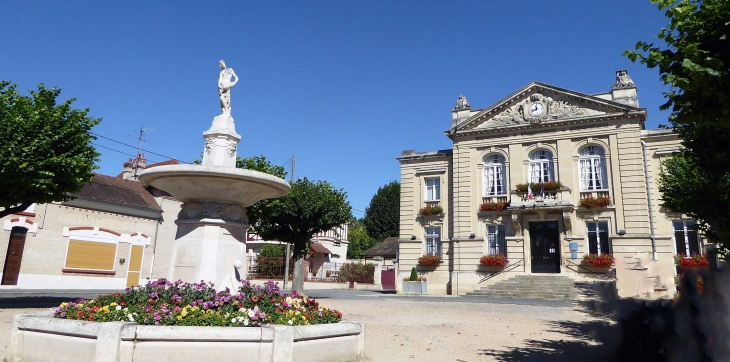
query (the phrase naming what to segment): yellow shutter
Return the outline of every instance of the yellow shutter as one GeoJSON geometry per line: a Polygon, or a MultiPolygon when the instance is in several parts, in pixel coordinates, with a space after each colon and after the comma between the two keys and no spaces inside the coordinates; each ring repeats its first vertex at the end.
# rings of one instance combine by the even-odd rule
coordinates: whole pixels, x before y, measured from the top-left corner
{"type": "Polygon", "coordinates": [[[65,264],[65,268],[74,269],[97,270],[106,271],[113,271],[115,266],[117,243],[110,243],[74,240],[70,239],[65,264]]]}

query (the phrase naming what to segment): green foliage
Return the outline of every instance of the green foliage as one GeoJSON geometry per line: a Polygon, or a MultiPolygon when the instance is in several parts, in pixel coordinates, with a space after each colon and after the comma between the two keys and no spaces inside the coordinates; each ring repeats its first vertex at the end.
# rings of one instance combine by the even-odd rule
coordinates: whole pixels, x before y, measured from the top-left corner
{"type": "Polygon", "coordinates": [[[349,242],[347,252],[347,259],[361,259],[361,253],[377,244],[378,240],[370,237],[363,223],[359,221],[355,221],[350,226],[348,230],[348,235],[347,237],[349,242]]]}
{"type": "Polygon", "coordinates": [[[544,188],[544,192],[550,191],[554,191],[559,190],[562,186],[561,181],[549,181],[542,183],[521,183],[516,185],[515,187],[518,192],[528,192],[528,186],[531,188],[534,194],[538,193],[544,188]]]}
{"type": "Polygon", "coordinates": [[[263,257],[284,257],[285,255],[285,250],[281,246],[275,245],[267,244],[263,246],[262,245],[261,251],[260,249],[259,255],[263,257]]]}
{"type": "MultiPolygon", "coordinates": [[[[292,184],[290,193],[282,197],[273,199],[263,200],[250,207],[248,212],[249,222],[256,231],[258,235],[267,240],[278,240],[293,244],[293,256],[296,261],[302,259],[306,254],[311,238],[316,234],[333,228],[347,222],[351,217],[351,207],[346,198],[346,192],[341,189],[335,189],[330,183],[323,181],[312,182],[305,178],[292,184]]],[[[293,289],[301,290],[303,283],[303,275],[295,271],[295,279],[293,289]]]]}
{"type": "Polygon", "coordinates": [[[416,281],[418,280],[418,276],[417,272],[416,267],[412,267],[409,280],[412,281],[416,281]]]}
{"type": "Polygon", "coordinates": [[[426,216],[438,215],[443,214],[443,209],[441,206],[437,205],[427,205],[419,210],[419,214],[426,216]]]}
{"type": "Polygon", "coordinates": [[[698,227],[710,241],[718,243],[720,247],[717,251],[726,256],[730,251],[730,206],[730,195],[727,191],[730,187],[730,172],[715,172],[707,168],[700,167],[695,152],[685,149],[662,162],[663,172],[659,176],[658,184],[663,200],[663,206],[673,211],[682,213],[698,221],[698,227]]]}
{"type": "Polygon", "coordinates": [[[670,91],[664,93],[667,101],[660,109],[672,109],[670,120],[674,124],[721,124],[730,125],[730,50],[730,2],[726,0],[651,0],[662,10],[666,10],[665,14],[669,19],[669,24],[658,33],[657,37],[665,43],[664,48],[641,40],[636,45],[636,52],[628,50],[623,54],[633,61],[638,61],[650,68],[659,68],[661,81],[670,86],[670,91]]]}
{"type": "Polygon", "coordinates": [[[379,188],[371,200],[369,205],[365,210],[364,223],[368,233],[371,237],[377,240],[382,240],[388,237],[399,235],[400,209],[400,185],[397,181],[393,181],[379,188]]]}
{"type": "Polygon", "coordinates": [[[90,133],[92,127],[98,124],[101,120],[88,117],[89,109],[81,110],[72,108],[73,98],[58,104],[57,98],[62,90],[55,88],[48,89],[42,84],[38,85],[38,90],[30,92],[30,96],[22,96],[17,92],[16,85],[6,81],[0,81],[0,153],[0,207],[6,208],[0,212],[0,217],[24,210],[33,203],[48,203],[56,201],[67,201],[72,198],[71,193],[78,192],[83,185],[92,180],[92,172],[96,167],[93,162],[98,161],[99,155],[90,143],[94,138],[90,133]]]}
{"type": "Polygon", "coordinates": [[[255,156],[244,158],[243,159],[238,155],[236,162],[236,167],[239,168],[262,172],[284,179],[288,174],[283,166],[273,165],[268,161],[264,155],[255,156]]]}
{"type": "Polygon", "coordinates": [[[659,184],[664,206],[675,212],[680,212],[698,220],[700,228],[708,239],[719,244],[721,253],[727,255],[730,250],[730,200],[726,191],[730,185],[730,151],[726,145],[730,135],[730,39],[730,0],[653,0],[669,19],[669,24],[656,35],[666,44],[662,47],[646,42],[637,42],[636,51],[626,51],[625,55],[632,61],[638,61],[650,68],[658,68],[661,80],[671,88],[664,94],[667,100],[660,109],[671,109],[670,121],[674,130],[682,140],[683,150],[663,162],[664,174],[660,175],[659,184]]]}
{"type": "Polygon", "coordinates": [[[345,263],[338,272],[337,279],[340,282],[353,282],[373,284],[374,282],[374,277],[375,265],[370,263],[362,264],[364,263],[345,263]]]}

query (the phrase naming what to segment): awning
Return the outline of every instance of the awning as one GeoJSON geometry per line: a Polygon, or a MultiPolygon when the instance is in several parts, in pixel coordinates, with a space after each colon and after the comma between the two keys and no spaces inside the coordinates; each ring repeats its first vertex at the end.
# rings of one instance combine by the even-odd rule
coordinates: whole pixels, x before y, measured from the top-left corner
{"type": "Polygon", "coordinates": [[[317,253],[327,254],[331,254],[331,253],[326,247],[321,244],[317,242],[312,242],[311,244],[311,248],[312,252],[317,253]]]}

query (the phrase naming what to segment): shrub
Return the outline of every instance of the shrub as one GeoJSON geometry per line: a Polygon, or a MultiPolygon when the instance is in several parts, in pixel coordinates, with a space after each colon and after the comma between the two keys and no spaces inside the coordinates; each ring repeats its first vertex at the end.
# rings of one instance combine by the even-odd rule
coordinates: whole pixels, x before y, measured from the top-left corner
{"type": "Polygon", "coordinates": [[[371,263],[345,263],[338,272],[337,281],[340,282],[352,282],[372,284],[374,283],[374,279],[375,265],[371,263]]]}
{"type": "MultiPolygon", "coordinates": [[[[283,278],[285,270],[285,258],[281,257],[268,257],[259,255],[256,259],[256,263],[253,267],[251,272],[248,278],[283,278]]],[[[290,258],[289,263],[289,276],[293,276],[294,262],[293,258],[290,258]]]]}
{"type": "Polygon", "coordinates": [[[426,216],[437,215],[443,214],[443,209],[441,206],[435,205],[428,205],[420,209],[419,213],[422,215],[426,216]]]}
{"type": "Polygon", "coordinates": [[[434,255],[424,255],[418,259],[418,264],[424,266],[436,266],[442,263],[443,261],[444,260],[440,257],[442,256],[434,255]]]}
{"type": "Polygon", "coordinates": [[[680,255],[675,256],[675,265],[682,267],[706,267],[709,265],[709,261],[706,259],[705,255],[699,254],[695,254],[689,257],[688,257],[683,254],[678,254],[680,255]]]}
{"type": "Polygon", "coordinates": [[[285,255],[285,249],[278,245],[266,244],[261,249],[259,253],[259,256],[266,257],[284,257],[285,255]]]}
{"type": "Polygon", "coordinates": [[[595,198],[592,196],[588,196],[588,197],[581,199],[579,203],[580,206],[590,209],[594,207],[603,207],[608,206],[612,203],[609,196],[600,196],[595,198]]]}
{"type": "Polygon", "coordinates": [[[412,267],[410,277],[410,281],[416,281],[418,278],[416,267],[412,267]]]}
{"type": "Polygon", "coordinates": [[[615,261],[614,257],[610,254],[600,254],[602,255],[594,254],[588,254],[583,257],[583,263],[590,265],[594,267],[609,267],[614,265],[615,261]]]}
{"type": "Polygon", "coordinates": [[[501,211],[506,209],[507,205],[507,203],[501,202],[485,202],[480,205],[480,210],[483,211],[501,211]]]}
{"type": "Polygon", "coordinates": [[[485,255],[480,258],[480,264],[487,266],[496,266],[503,267],[508,264],[509,260],[508,260],[506,255],[502,253],[498,253],[500,254],[495,254],[485,255]]]}
{"type": "Polygon", "coordinates": [[[228,289],[216,293],[213,284],[201,283],[186,283],[179,281],[172,283],[164,279],[160,279],[137,288],[128,288],[125,292],[102,296],[89,300],[80,299],[75,302],[63,303],[54,311],[54,318],[103,322],[112,321],[129,321],[144,325],[215,326],[229,326],[233,327],[260,326],[268,324],[299,325],[334,323],[340,322],[342,316],[340,312],[321,307],[316,301],[294,291],[291,295],[283,294],[275,283],[267,282],[264,287],[254,286],[243,279],[237,294],[231,294],[228,289]]]}

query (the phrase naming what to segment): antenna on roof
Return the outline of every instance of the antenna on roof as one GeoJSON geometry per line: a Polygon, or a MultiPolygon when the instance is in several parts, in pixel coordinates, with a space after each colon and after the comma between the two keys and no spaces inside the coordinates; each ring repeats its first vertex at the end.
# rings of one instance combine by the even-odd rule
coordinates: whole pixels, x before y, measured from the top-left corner
{"type": "Polygon", "coordinates": [[[137,153],[136,158],[134,162],[134,172],[133,177],[135,181],[137,180],[138,166],[140,161],[140,157],[141,145],[144,141],[144,143],[154,144],[143,139],[145,133],[150,132],[154,132],[156,128],[145,128],[141,125],[140,127],[139,135],[137,136],[127,135],[130,137],[138,140],[137,153]]]}

